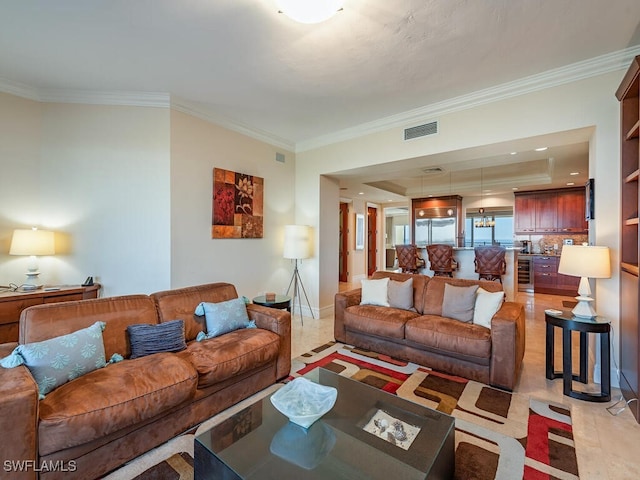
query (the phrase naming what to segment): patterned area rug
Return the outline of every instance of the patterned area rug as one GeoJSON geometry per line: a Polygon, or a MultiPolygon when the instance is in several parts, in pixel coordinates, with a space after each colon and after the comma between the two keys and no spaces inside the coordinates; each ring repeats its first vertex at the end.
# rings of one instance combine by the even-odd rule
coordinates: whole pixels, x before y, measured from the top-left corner
{"type": "MultiPolygon", "coordinates": [[[[556,480],[573,480],[579,478],[572,429],[571,412],[567,407],[495,389],[480,383],[440,373],[418,365],[401,361],[379,354],[338,343],[331,342],[292,360],[292,376],[298,376],[320,366],[412,401],[455,416],[456,433],[455,476],[456,480],[556,480]]],[[[123,467],[105,478],[109,480],[185,480],[193,478],[193,440],[197,434],[210,428],[209,423],[217,423],[224,412],[199,426],[197,432],[179,437],[123,467]]],[[[244,408],[255,400],[249,399],[229,410],[244,408]]],[[[274,390],[259,395],[270,395],[274,390]]]]}
{"type": "Polygon", "coordinates": [[[415,364],[404,362],[369,351],[331,342],[293,360],[292,371],[296,377],[320,366],[415,402],[454,416],[456,428],[456,480],[515,479],[535,480],[542,479],[578,479],[578,473],[570,410],[564,406],[536,400],[523,395],[513,394],[458,377],[443,374],[415,364]]]}

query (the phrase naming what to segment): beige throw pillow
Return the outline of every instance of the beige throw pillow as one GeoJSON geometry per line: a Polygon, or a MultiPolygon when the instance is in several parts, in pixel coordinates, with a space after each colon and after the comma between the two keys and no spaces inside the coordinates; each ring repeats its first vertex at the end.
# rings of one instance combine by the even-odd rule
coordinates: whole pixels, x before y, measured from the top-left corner
{"type": "Polygon", "coordinates": [[[479,287],[475,285],[465,287],[461,287],[445,284],[444,295],[442,309],[442,316],[458,320],[463,322],[468,323],[473,321],[474,309],[476,301],[476,291],[479,287]]]}
{"type": "Polygon", "coordinates": [[[491,321],[496,312],[500,309],[504,300],[504,291],[494,292],[490,292],[480,287],[477,291],[473,317],[473,323],[489,328],[491,328],[491,321]]]}

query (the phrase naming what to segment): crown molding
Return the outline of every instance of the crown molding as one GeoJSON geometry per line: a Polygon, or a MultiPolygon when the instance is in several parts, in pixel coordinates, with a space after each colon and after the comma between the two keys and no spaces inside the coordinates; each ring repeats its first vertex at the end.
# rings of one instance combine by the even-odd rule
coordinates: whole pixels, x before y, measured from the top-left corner
{"type": "Polygon", "coordinates": [[[43,89],[39,91],[40,101],[47,103],[67,103],[80,104],[103,105],[128,106],[169,108],[170,104],[170,94],[161,92],[139,92],[105,91],[67,90],[53,89],[43,89]]]}
{"type": "Polygon", "coordinates": [[[11,81],[3,77],[0,77],[0,92],[7,93],[16,96],[36,101],[40,101],[38,90],[32,87],[16,82],[11,81]]]}
{"type": "Polygon", "coordinates": [[[394,128],[404,127],[409,124],[423,122],[439,116],[456,112],[530,93],[628,68],[629,64],[636,55],[640,55],[640,45],[639,45],[571,64],[517,80],[442,101],[365,123],[336,132],[296,143],[296,153],[302,152],[394,128]]]}
{"type": "Polygon", "coordinates": [[[189,101],[173,96],[171,99],[171,108],[178,111],[201,119],[255,139],[267,143],[276,147],[285,149],[292,152],[295,151],[295,143],[265,131],[254,128],[232,120],[216,113],[213,108],[189,101]]]}

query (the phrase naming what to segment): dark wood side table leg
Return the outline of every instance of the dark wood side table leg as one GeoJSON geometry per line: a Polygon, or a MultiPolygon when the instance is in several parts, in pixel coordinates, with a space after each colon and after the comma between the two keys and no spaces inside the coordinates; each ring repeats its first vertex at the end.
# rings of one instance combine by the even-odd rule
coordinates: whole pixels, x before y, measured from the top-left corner
{"type": "Polygon", "coordinates": [[[579,334],[580,338],[579,343],[580,347],[579,358],[579,375],[577,379],[580,382],[586,384],[587,382],[588,356],[587,336],[587,332],[580,332],[579,334]]]}
{"type": "Polygon", "coordinates": [[[573,373],[572,372],[572,353],[571,332],[568,328],[563,328],[562,331],[563,353],[563,395],[570,395],[572,388],[573,373]]]}
{"type": "Polygon", "coordinates": [[[601,394],[603,397],[603,401],[610,401],[611,392],[610,375],[610,332],[599,333],[600,338],[601,356],[601,394]]]}
{"type": "Polygon", "coordinates": [[[545,364],[546,368],[546,379],[553,379],[557,377],[554,374],[554,327],[548,322],[546,322],[546,343],[545,348],[546,360],[545,364]]]}

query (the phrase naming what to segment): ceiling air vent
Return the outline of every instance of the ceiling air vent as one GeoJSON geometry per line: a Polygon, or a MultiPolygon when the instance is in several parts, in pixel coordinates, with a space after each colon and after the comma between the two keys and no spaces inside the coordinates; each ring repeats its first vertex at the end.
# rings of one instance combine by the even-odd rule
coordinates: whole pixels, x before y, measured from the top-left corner
{"type": "Polygon", "coordinates": [[[404,130],[404,140],[408,140],[438,133],[438,121],[432,122],[417,126],[408,128],[404,130]]]}
{"type": "Polygon", "coordinates": [[[440,167],[427,167],[422,170],[423,172],[424,173],[428,175],[431,174],[437,174],[442,173],[445,171],[440,167]]]}

